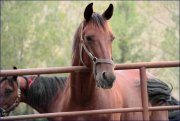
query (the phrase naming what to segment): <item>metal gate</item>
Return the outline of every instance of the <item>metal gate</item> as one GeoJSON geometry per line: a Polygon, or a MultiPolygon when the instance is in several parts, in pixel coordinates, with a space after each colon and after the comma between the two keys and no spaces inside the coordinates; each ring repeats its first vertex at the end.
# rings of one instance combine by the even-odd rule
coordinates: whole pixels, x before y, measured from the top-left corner
{"type": "MultiPolygon", "coordinates": [[[[99,110],[76,111],[71,112],[67,112],[47,113],[42,114],[24,115],[12,116],[4,117],[0,117],[0,120],[9,120],[26,119],[45,118],[49,117],[66,116],[85,115],[95,114],[112,113],[138,112],[142,112],[143,114],[143,120],[149,121],[149,111],[169,110],[170,109],[176,110],[180,110],[180,106],[162,106],[148,107],[147,85],[146,69],[149,68],[159,68],[176,67],[180,67],[180,62],[178,61],[162,61],[160,62],[145,62],[141,63],[123,64],[116,64],[115,69],[115,70],[134,69],[139,69],[140,71],[141,90],[142,100],[142,107],[126,108],[107,109],[99,110]]],[[[57,67],[30,69],[7,70],[1,70],[0,72],[0,76],[20,75],[36,75],[45,74],[62,73],[66,73],[84,71],[89,71],[88,68],[87,68],[83,66],[70,66],[68,67],[57,67]]]]}

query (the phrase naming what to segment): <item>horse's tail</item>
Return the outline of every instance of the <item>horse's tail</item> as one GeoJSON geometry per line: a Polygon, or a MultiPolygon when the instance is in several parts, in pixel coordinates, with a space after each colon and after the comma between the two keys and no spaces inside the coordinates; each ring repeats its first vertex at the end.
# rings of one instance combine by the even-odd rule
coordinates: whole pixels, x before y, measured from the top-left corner
{"type": "MultiPolygon", "coordinates": [[[[180,110],[169,110],[169,121],[179,121],[180,119],[180,110]]],[[[172,99],[168,101],[168,105],[180,105],[180,102],[176,99],[173,97],[170,98],[172,99]]]]}
{"type": "Polygon", "coordinates": [[[169,121],[180,121],[180,110],[175,110],[173,111],[169,111],[169,121]]]}
{"type": "MultiPolygon", "coordinates": [[[[156,104],[160,105],[162,104],[173,105],[180,105],[180,102],[172,96],[171,95],[172,88],[171,88],[165,83],[157,79],[148,79],[147,84],[148,96],[150,101],[152,105],[158,105],[156,104]]],[[[169,110],[169,120],[172,121],[180,121],[180,110],[169,110]]]]}
{"type": "Polygon", "coordinates": [[[171,98],[171,94],[172,88],[171,88],[165,83],[157,79],[148,79],[147,84],[148,96],[150,101],[152,105],[155,105],[159,104],[157,105],[167,104],[168,102],[171,98]]]}

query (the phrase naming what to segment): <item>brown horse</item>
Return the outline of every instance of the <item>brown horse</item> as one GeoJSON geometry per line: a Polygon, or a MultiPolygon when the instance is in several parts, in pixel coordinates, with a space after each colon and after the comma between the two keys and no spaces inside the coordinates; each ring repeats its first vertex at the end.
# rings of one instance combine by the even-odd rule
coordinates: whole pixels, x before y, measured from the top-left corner
{"type": "MultiPolygon", "coordinates": [[[[139,82],[139,70],[121,71],[114,71],[114,65],[112,59],[112,44],[114,36],[107,21],[112,17],[113,13],[113,6],[111,3],[102,15],[97,13],[93,12],[93,4],[91,3],[85,8],[84,15],[84,21],[80,25],[77,30],[75,34],[73,47],[72,62],[72,66],[81,66],[85,65],[92,71],[88,72],[77,72],[71,73],[66,83],[67,84],[63,93],[62,94],[63,97],[60,102],[58,101],[54,102],[54,106],[51,108],[61,107],[55,111],[72,111],[101,109],[114,108],[121,108],[142,106],[140,89],[139,82]]],[[[137,113],[133,113],[119,114],[98,114],[94,115],[63,117],[58,117],[54,119],[61,120],[121,120],[142,120],[142,113],[136,112],[137,113]]],[[[156,112],[151,112],[150,119],[153,120],[167,120],[168,116],[167,111],[154,111],[156,112]]],[[[149,73],[148,75],[149,78],[154,78],[149,73]]],[[[58,97],[61,98],[61,96],[58,97]]],[[[149,105],[152,106],[152,104],[149,105]]]]}
{"type": "MultiPolygon", "coordinates": [[[[79,72],[71,73],[67,81],[67,85],[66,85],[61,102],[55,102],[53,109],[57,106],[61,107],[58,111],[69,111],[88,110],[99,109],[114,108],[133,107],[142,106],[140,89],[139,82],[139,70],[123,71],[114,71],[114,65],[112,59],[112,43],[114,38],[115,38],[109,26],[108,21],[113,15],[113,6],[111,3],[102,15],[97,13],[93,12],[93,4],[91,3],[85,8],[84,15],[84,21],[80,25],[77,30],[75,34],[73,47],[72,62],[72,66],[80,66],[85,65],[92,70],[89,72],[79,72]]],[[[142,113],[136,112],[137,113],[133,113],[119,114],[100,114],[84,116],[77,116],[57,118],[58,119],[67,120],[105,120],[142,120],[142,113]]],[[[154,111],[156,112],[151,112],[150,119],[153,120],[168,120],[168,116],[167,111],[154,111]]],[[[148,78],[155,78],[149,74],[148,74],[148,78]]],[[[152,104],[149,105],[152,106],[152,104]]]]}
{"type": "Polygon", "coordinates": [[[0,109],[1,116],[5,116],[8,115],[10,111],[14,110],[14,108],[18,106],[20,102],[23,102],[29,105],[40,113],[47,113],[51,112],[49,110],[51,106],[56,98],[57,94],[59,95],[63,92],[66,78],[64,77],[53,77],[35,76],[10,76],[6,77],[0,77],[0,109]]]}
{"type": "MultiPolygon", "coordinates": [[[[111,45],[114,38],[114,36],[108,24],[108,21],[111,17],[113,13],[113,7],[112,3],[102,15],[96,14],[98,13],[93,12],[92,3],[87,6],[85,10],[84,15],[85,20],[81,23],[76,32],[74,40],[73,49],[73,53],[72,66],[80,66],[85,65],[93,71],[87,72],[79,72],[71,73],[66,83],[67,83],[63,94],[62,95],[63,97],[60,103],[55,101],[53,109],[57,106],[61,108],[60,111],[71,111],[100,109],[113,108],[123,107],[123,96],[119,90],[120,86],[117,84],[112,85],[115,80],[114,65],[112,59],[111,45]]],[[[120,114],[96,114],[98,115],[78,116],[66,117],[58,118],[56,119],[69,120],[111,120],[120,119],[120,114]]]]}

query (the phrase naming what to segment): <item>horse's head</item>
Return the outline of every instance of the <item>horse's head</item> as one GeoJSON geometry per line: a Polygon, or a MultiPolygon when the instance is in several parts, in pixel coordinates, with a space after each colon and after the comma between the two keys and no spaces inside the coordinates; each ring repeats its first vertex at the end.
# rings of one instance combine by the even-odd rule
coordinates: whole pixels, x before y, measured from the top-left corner
{"type": "Polygon", "coordinates": [[[107,88],[111,88],[115,79],[114,68],[114,64],[112,60],[112,44],[114,37],[109,25],[108,24],[108,20],[112,17],[113,13],[113,6],[111,3],[109,6],[102,15],[101,15],[97,13],[93,12],[93,3],[91,3],[85,8],[84,15],[85,20],[82,23],[79,29],[80,49],[80,55],[81,63],[86,66],[92,69],[95,80],[98,87],[107,88]]]}
{"type": "Polygon", "coordinates": [[[4,116],[8,115],[10,111],[11,111],[19,104],[20,98],[20,89],[19,85],[17,81],[17,76],[8,76],[6,77],[0,77],[0,116],[4,116]]]}

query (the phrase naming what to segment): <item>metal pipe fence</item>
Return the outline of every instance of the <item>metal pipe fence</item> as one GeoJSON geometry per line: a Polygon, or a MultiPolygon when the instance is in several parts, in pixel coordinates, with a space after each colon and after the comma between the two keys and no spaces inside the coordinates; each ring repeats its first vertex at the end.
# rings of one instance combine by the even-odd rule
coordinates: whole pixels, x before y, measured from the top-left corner
{"type": "MultiPolygon", "coordinates": [[[[40,68],[23,69],[13,70],[1,70],[0,72],[0,76],[4,76],[19,75],[32,75],[47,74],[64,73],[78,72],[83,71],[90,71],[87,67],[83,66],[70,66],[66,67],[56,67],[40,68]]],[[[138,63],[122,64],[116,64],[115,66],[115,70],[133,69],[140,69],[141,67],[150,68],[159,68],[174,67],[178,67],[180,66],[180,62],[178,61],[161,61],[159,62],[146,62],[138,63]]]]}
{"type": "MultiPolygon", "coordinates": [[[[178,61],[162,61],[160,62],[145,62],[141,63],[123,64],[116,64],[115,69],[115,70],[132,69],[139,69],[140,71],[141,90],[142,100],[142,107],[122,108],[113,109],[93,110],[82,111],[64,112],[49,113],[39,114],[23,115],[15,116],[1,117],[0,120],[10,120],[15,119],[13,120],[22,119],[29,119],[42,118],[46,118],[62,116],[66,116],[85,115],[99,114],[110,113],[116,113],[135,112],[142,112],[143,114],[143,120],[149,121],[149,111],[168,110],[172,109],[175,110],[180,110],[180,106],[162,106],[148,107],[147,84],[146,69],[149,68],[159,68],[176,67],[180,67],[180,62],[178,61]]],[[[44,74],[63,73],[67,73],[85,71],[90,71],[89,69],[83,66],[71,66],[67,67],[57,67],[30,69],[7,70],[1,70],[0,72],[0,76],[20,75],[35,75],[44,74]]]]}

